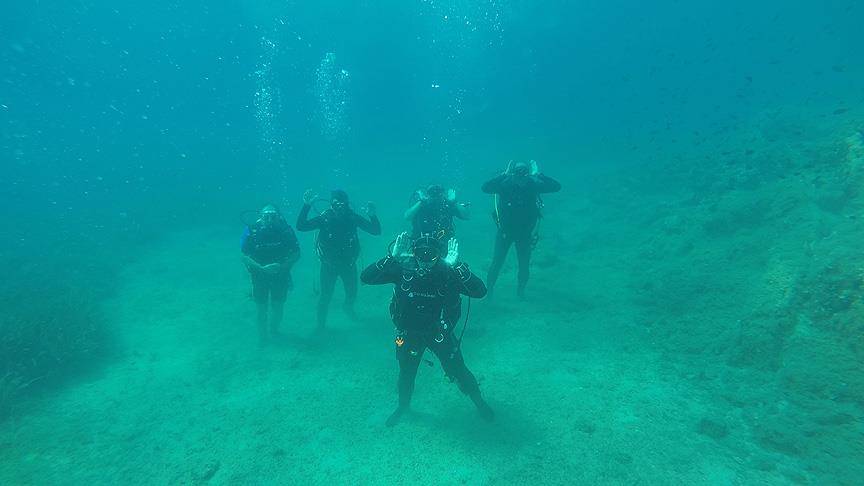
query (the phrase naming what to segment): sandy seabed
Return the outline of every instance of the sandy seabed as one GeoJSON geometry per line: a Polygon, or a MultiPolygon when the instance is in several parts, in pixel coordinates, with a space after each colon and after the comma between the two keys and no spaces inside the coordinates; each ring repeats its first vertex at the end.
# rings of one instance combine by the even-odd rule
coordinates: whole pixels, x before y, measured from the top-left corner
{"type": "Polygon", "coordinates": [[[467,361],[498,416],[492,425],[478,420],[470,402],[444,376],[438,364],[420,369],[412,414],[391,430],[382,424],[395,403],[396,366],[386,312],[389,289],[362,287],[357,321],[349,321],[340,313],[337,291],[330,327],[323,335],[313,336],[314,306],[310,273],[297,275],[296,289],[288,302],[284,341],[261,349],[257,342],[247,280],[231,247],[235,235],[197,231],[168,236],[125,271],[124,281],[105,309],[118,331],[124,354],[100,375],[38,402],[33,410],[1,425],[0,480],[3,484],[734,484],[787,484],[790,475],[805,477],[797,461],[752,444],[742,429],[712,431],[705,418],[735,414],[707,391],[691,385],[678,369],[659,355],[641,350],[623,332],[631,318],[626,307],[584,306],[586,311],[562,310],[535,298],[555,282],[538,269],[532,299],[524,303],[509,299],[513,268],[504,274],[495,302],[474,302],[464,348],[467,361]]]}

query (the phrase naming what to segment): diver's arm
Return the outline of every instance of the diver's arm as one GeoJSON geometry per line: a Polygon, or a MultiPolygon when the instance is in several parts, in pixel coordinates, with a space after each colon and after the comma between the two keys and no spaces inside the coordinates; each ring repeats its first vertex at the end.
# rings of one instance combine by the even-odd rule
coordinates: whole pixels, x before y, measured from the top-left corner
{"type": "Polygon", "coordinates": [[[355,225],[362,230],[372,235],[376,236],[381,234],[381,226],[379,220],[375,214],[370,214],[368,220],[362,216],[354,212],[355,225]]]}
{"type": "Polygon", "coordinates": [[[304,204],[299,213],[296,223],[297,230],[302,232],[309,231],[321,228],[323,219],[320,215],[311,219],[307,218],[312,205],[304,204]]]}
{"type": "Polygon", "coordinates": [[[494,178],[485,182],[480,189],[485,193],[490,194],[500,193],[503,187],[503,183],[508,176],[506,173],[502,173],[494,178]]]}
{"type": "Polygon", "coordinates": [[[394,284],[401,273],[398,262],[391,256],[389,255],[373,263],[363,270],[360,276],[361,282],[368,285],[373,285],[394,284]]]}
{"type": "Polygon", "coordinates": [[[474,298],[483,298],[487,292],[487,288],[482,279],[472,272],[470,270],[467,264],[463,262],[459,262],[452,268],[454,277],[459,281],[459,293],[474,298]]]}
{"type": "Polygon", "coordinates": [[[404,218],[409,221],[412,221],[423,204],[423,199],[419,200],[413,205],[406,210],[404,214],[404,218]]]}
{"type": "Polygon", "coordinates": [[[557,181],[543,174],[538,174],[535,176],[535,182],[538,192],[543,193],[550,193],[557,192],[561,190],[561,184],[557,181]]]}
{"type": "Polygon", "coordinates": [[[457,203],[453,202],[452,205],[453,211],[453,215],[458,218],[463,220],[467,220],[471,218],[471,213],[469,207],[470,205],[466,203],[457,203]]]}
{"type": "Polygon", "coordinates": [[[294,232],[289,226],[287,229],[289,240],[290,249],[288,254],[279,262],[280,266],[283,266],[289,270],[300,258],[301,254],[299,242],[294,232]]]}
{"type": "Polygon", "coordinates": [[[242,253],[241,260],[246,267],[250,272],[254,271],[258,272],[263,271],[263,266],[262,266],[248,255],[242,253]]]}
{"type": "Polygon", "coordinates": [[[249,240],[250,236],[250,229],[247,227],[241,237],[241,260],[246,267],[250,272],[255,271],[262,271],[263,267],[250,256],[251,252],[251,245],[249,240]]]}

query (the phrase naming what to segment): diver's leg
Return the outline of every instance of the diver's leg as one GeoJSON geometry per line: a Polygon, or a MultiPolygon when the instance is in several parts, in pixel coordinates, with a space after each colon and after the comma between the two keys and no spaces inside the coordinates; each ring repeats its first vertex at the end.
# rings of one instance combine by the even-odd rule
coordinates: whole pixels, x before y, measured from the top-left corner
{"type": "Polygon", "coordinates": [[[456,345],[456,341],[452,334],[448,334],[442,343],[435,343],[430,347],[438,358],[446,375],[457,383],[460,390],[472,400],[476,407],[481,417],[485,420],[490,421],[494,419],[494,414],[491,408],[482,397],[480,391],[476,378],[466,366],[461,352],[456,345]]]}
{"type": "Polygon", "coordinates": [[[356,319],[356,315],[354,311],[354,304],[356,300],[357,292],[357,282],[358,282],[356,262],[352,262],[341,269],[340,276],[343,282],[345,297],[344,309],[347,315],[352,319],[356,319]]]}
{"type": "Polygon", "coordinates": [[[326,322],[329,306],[335,287],[336,281],[338,274],[336,267],[330,264],[322,262],[320,272],[320,294],[317,309],[317,326],[319,330],[323,329],[326,322]]]}
{"type": "Polygon", "coordinates": [[[524,297],[524,292],[530,273],[529,268],[532,245],[530,234],[528,237],[523,237],[515,242],[518,262],[517,293],[519,297],[524,297]]]}
{"type": "Polygon", "coordinates": [[[422,358],[423,350],[415,348],[408,348],[409,344],[406,340],[401,347],[397,348],[397,355],[400,368],[397,387],[398,389],[399,403],[397,409],[387,418],[386,425],[390,427],[394,426],[403,413],[408,410],[413,392],[418,368],[422,358]]]}
{"type": "Polygon", "coordinates": [[[487,277],[487,285],[488,293],[491,295],[505,260],[508,251],[512,241],[504,235],[503,231],[499,229],[496,235],[496,238],[492,263],[491,263],[487,277]]]}
{"type": "Polygon", "coordinates": [[[288,291],[292,286],[290,273],[285,273],[272,276],[270,291],[270,300],[271,304],[270,315],[270,332],[274,337],[281,335],[281,324],[283,317],[284,307],[288,291]]]}
{"type": "Polygon", "coordinates": [[[276,337],[281,335],[281,324],[283,316],[286,298],[278,299],[271,299],[270,320],[270,331],[272,336],[276,337]]]}
{"type": "Polygon", "coordinates": [[[268,315],[269,286],[266,281],[261,275],[251,274],[252,289],[253,299],[256,305],[257,315],[257,326],[259,334],[259,343],[263,344],[267,341],[268,335],[267,329],[268,315]]]}

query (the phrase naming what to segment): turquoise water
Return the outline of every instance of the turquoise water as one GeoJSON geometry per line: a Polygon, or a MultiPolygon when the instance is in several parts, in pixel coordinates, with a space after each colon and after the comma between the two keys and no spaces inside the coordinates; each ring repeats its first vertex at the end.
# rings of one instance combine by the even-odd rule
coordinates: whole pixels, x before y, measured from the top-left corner
{"type": "Polygon", "coordinates": [[[864,236],[864,68],[859,31],[864,8],[856,2],[764,2],[504,1],[159,1],[136,6],[97,1],[13,3],[0,13],[0,190],[5,230],[0,249],[0,484],[860,484],[864,461],[864,279],[860,242],[864,236]],[[547,197],[526,300],[516,300],[515,254],[509,256],[492,301],[474,301],[462,351],[498,419],[485,424],[436,363],[421,365],[411,413],[393,429],[383,425],[396,402],[396,364],[386,287],[360,287],[355,321],[340,313],[341,290],[337,289],[326,332],[314,333],[318,266],[312,233],[299,234],[303,255],[293,270],[295,288],[287,298],[283,342],[259,347],[248,278],[237,251],[245,212],[275,201],[293,224],[305,190],[346,189],[358,209],[373,200],[379,207],[383,236],[361,235],[362,265],[380,258],[405,223],[401,217],[413,189],[436,182],[455,188],[460,200],[472,202],[473,219],[457,222],[462,256],[482,278],[490,265],[495,232],[491,200],[479,187],[513,159],[535,159],[564,189],[547,197]]]}

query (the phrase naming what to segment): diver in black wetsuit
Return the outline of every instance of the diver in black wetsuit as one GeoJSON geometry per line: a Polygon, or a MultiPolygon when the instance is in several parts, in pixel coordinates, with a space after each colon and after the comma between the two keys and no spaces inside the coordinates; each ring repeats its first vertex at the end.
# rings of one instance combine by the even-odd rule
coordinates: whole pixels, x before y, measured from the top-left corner
{"type": "Polygon", "coordinates": [[[257,306],[257,320],[260,342],[265,343],[271,334],[275,337],[280,334],[280,326],[283,314],[283,309],[287,294],[293,287],[290,271],[300,256],[300,248],[296,237],[290,226],[273,205],[267,205],[262,210],[259,218],[254,224],[247,226],[241,241],[242,260],[250,274],[253,290],[253,298],[257,306]],[[269,326],[268,331],[268,300],[270,305],[269,326]]]}
{"type": "Polygon", "coordinates": [[[524,292],[529,276],[529,266],[530,256],[537,237],[535,230],[541,215],[541,203],[540,194],[560,191],[561,187],[560,183],[540,173],[535,162],[530,163],[522,162],[512,162],[504,173],[484,183],[482,187],[483,192],[496,195],[495,220],[498,227],[493,258],[487,277],[487,288],[492,292],[510,247],[515,244],[518,262],[517,290],[519,297],[524,297],[524,292]]]}
{"type": "Polygon", "coordinates": [[[356,261],[360,253],[359,240],[357,232],[358,228],[372,235],[381,235],[381,227],[373,203],[367,203],[366,210],[369,221],[350,208],[347,192],[335,189],[331,194],[331,207],[319,215],[309,219],[309,212],[316,197],[310,190],[304,194],[304,204],[298,216],[296,227],[298,231],[319,230],[316,240],[316,248],[321,262],[320,277],[320,295],[317,312],[317,324],[320,331],[326,322],[328,308],[334,291],[337,278],[342,278],[345,294],[344,308],[349,317],[354,317],[353,307],[357,293],[357,272],[356,261]]]}
{"type": "Polygon", "coordinates": [[[411,199],[410,206],[406,211],[404,216],[411,224],[411,237],[415,239],[425,235],[430,235],[439,241],[442,253],[447,251],[447,243],[450,239],[455,237],[455,227],[453,221],[453,217],[465,220],[470,218],[469,203],[457,203],[455,189],[445,190],[441,185],[432,185],[427,188],[416,190],[411,199]]]}
{"type": "Polygon", "coordinates": [[[487,293],[482,280],[472,273],[464,262],[458,262],[458,245],[455,239],[449,240],[447,254],[442,259],[438,242],[430,236],[424,236],[411,243],[407,233],[402,233],[397,238],[389,254],[363,271],[361,279],[364,283],[373,285],[394,284],[394,292],[390,307],[391,315],[397,331],[396,348],[400,370],[398,382],[399,405],[386,421],[392,427],[409,407],[418,368],[427,347],[436,354],[447,376],[458,384],[460,390],[471,398],[481,416],[488,421],[494,418],[493,411],[481,396],[476,379],[465,365],[458,340],[453,333],[461,312],[461,294],[480,299],[487,293]]]}

